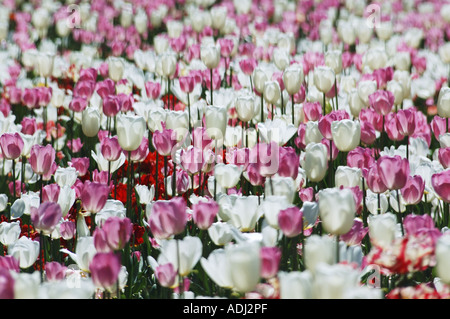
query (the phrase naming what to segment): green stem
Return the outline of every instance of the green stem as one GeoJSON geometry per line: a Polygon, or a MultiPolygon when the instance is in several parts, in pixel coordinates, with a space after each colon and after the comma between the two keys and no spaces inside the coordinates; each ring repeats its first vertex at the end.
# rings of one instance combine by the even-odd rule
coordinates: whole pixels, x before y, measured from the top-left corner
{"type": "Polygon", "coordinates": [[[399,222],[401,226],[402,236],[404,236],[404,230],[402,218],[401,213],[401,207],[400,196],[400,192],[397,188],[396,192],[397,198],[398,211],[397,214],[397,221],[399,222]]]}

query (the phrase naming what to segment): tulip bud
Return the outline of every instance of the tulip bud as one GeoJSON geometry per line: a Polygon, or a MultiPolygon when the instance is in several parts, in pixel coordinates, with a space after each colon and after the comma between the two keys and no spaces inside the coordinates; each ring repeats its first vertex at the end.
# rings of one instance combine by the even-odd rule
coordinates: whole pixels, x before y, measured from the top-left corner
{"type": "Polygon", "coordinates": [[[343,152],[348,152],[356,148],[360,143],[361,134],[361,130],[359,121],[355,121],[347,119],[344,119],[340,121],[335,121],[331,123],[331,128],[333,139],[337,149],[343,152]]]}
{"type": "Polygon", "coordinates": [[[264,99],[270,104],[277,104],[277,103],[281,96],[281,91],[279,83],[276,81],[267,81],[264,83],[264,87],[263,91],[264,95],[264,99]]]}
{"type": "Polygon", "coordinates": [[[40,246],[39,241],[33,240],[26,236],[22,236],[13,244],[8,247],[8,255],[13,257],[19,261],[19,265],[21,269],[26,269],[33,265],[36,261],[39,255],[40,246]]]}
{"type": "Polygon", "coordinates": [[[211,25],[213,29],[218,30],[222,29],[225,24],[227,17],[227,7],[225,6],[215,6],[210,10],[212,25],[211,25]]]}
{"type": "Polygon", "coordinates": [[[397,222],[396,216],[391,213],[384,213],[386,214],[373,215],[369,216],[369,232],[370,238],[372,243],[377,245],[384,246],[390,245],[393,240],[394,241],[397,222]]]}
{"type": "Polygon", "coordinates": [[[121,80],[123,76],[124,72],[124,63],[122,59],[117,57],[113,57],[111,56],[107,58],[109,77],[115,82],[117,82],[121,80]]]}
{"type": "Polygon", "coordinates": [[[305,155],[303,160],[302,167],[304,169],[309,180],[313,182],[319,182],[324,178],[327,171],[328,165],[328,154],[327,149],[325,145],[321,143],[311,143],[306,146],[305,151],[305,155]]]}
{"type": "Polygon", "coordinates": [[[97,135],[99,131],[101,122],[101,117],[100,113],[96,108],[92,107],[87,107],[82,113],[82,130],[84,134],[88,137],[92,137],[97,135]]]}
{"type": "Polygon", "coordinates": [[[160,71],[160,75],[164,77],[169,78],[173,76],[176,70],[176,66],[177,62],[176,56],[174,52],[165,52],[160,55],[160,56],[157,63],[157,67],[160,71]]]}
{"type": "Polygon", "coordinates": [[[283,80],[285,87],[285,88],[289,95],[293,95],[299,92],[302,84],[304,80],[303,69],[300,65],[296,64],[292,64],[284,70],[283,75],[283,80]]]}
{"type": "Polygon", "coordinates": [[[446,119],[450,118],[450,88],[448,87],[442,87],[439,93],[438,99],[437,106],[438,115],[443,118],[447,118],[446,119]]]}
{"type": "Polygon", "coordinates": [[[289,53],[286,49],[280,48],[275,48],[273,54],[273,60],[275,65],[279,70],[283,71],[288,67],[290,62],[289,57],[289,53]]]}
{"type": "Polygon", "coordinates": [[[45,77],[49,77],[51,76],[53,72],[54,62],[54,58],[55,58],[54,54],[48,53],[39,53],[37,57],[36,58],[36,64],[37,62],[36,69],[40,76],[45,77]]]}
{"type": "Polygon", "coordinates": [[[117,117],[117,122],[116,126],[118,139],[119,143],[123,150],[128,151],[133,151],[137,149],[140,145],[142,141],[146,128],[146,122],[142,116],[124,115],[122,114],[117,117]]]}
{"type": "Polygon", "coordinates": [[[334,50],[330,51],[327,51],[325,55],[325,65],[333,70],[335,74],[340,74],[342,71],[342,52],[338,50],[334,50]]]}
{"type": "Polygon", "coordinates": [[[325,94],[329,92],[333,86],[335,82],[335,73],[332,68],[325,66],[319,66],[314,69],[314,83],[317,88],[320,92],[325,93],[325,94]]]}
{"type": "Polygon", "coordinates": [[[255,107],[255,100],[254,96],[250,95],[246,95],[248,96],[240,96],[236,98],[236,104],[235,106],[239,119],[244,122],[247,122],[253,119],[256,110],[255,107]]]}
{"type": "Polygon", "coordinates": [[[206,132],[209,137],[210,138],[215,140],[219,147],[223,144],[223,142],[225,135],[228,121],[227,112],[227,108],[221,106],[211,105],[207,107],[205,116],[206,132]]]}
{"type": "Polygon", "coordinates": [[[265,83],[269,80],[269,79],[267,75],[264,70],[260,67],[256,67],[253,72],[253,81],[255,86],[255,90],[260,94],[264,92],[265,83]]]}
{"type": "Polygon", "coordinates": [[[208,69],[213,69],[217,67],[220,61],[220,50],[217,46],[210,44],[212,45],[202,45],[201,48],[201,59],[202,61],[208,69]]]}
{"type": "Polygon", "coordinates": [[[319,196],[319,213],[325,230],[334,235],[342,235],[348,232],[353,225],[356,211],[355,202],[352,191],[345,188],[343,189],[330,188],[321,190],[318,194],[319,196]]]}

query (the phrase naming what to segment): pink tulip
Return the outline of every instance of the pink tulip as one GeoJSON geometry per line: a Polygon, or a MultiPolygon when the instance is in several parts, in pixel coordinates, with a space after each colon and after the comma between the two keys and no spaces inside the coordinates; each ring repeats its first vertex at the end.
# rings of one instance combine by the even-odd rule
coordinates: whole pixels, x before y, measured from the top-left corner
{"type": "Polygon", "coordinates": [[[368,227],[364,227],[363,223],[359,218],[355,218],[353,225],[351,229],[348,233],[345,234],[340,236],[340,239],[347,243],[347,245],[360,245],[362,241],[362,240],[368,232],[369,228],[368,227]]]}
{"type": "Polygon", "coordinates": [[[13,277],[9,270],[2,268],[0,268],[0,282],[2,283],[0,286],[0,299],[14,299],[14,282],[15,282],[13,277]]]}
{"type": "Polygon", "coordinates": [[[192,215],[194,222],[199,229],[204,230],[208,229],[212,225],[219,210],[219,205],[213,200],[211,199],[206,202],[201,201],[191,207],[193,211],[192,215]]]}
{"type": "Polygon", "coordinates": [[[149,82],[145,83],[145,88],[147,95],[148,96],[152,99],[156,99],[159,98],[161,90],[161,86],[160,83],[156,82],[149,82]]]}
{"type": "MultiPolygon", "coordinates": [[[[130,159],[134,162],[141,162],[145,160],[149,153],[148,143],[148,139],[144,136],[142,139],[141,143],[137,149],[133,151],[131,151],[130,159]]],[[[128,154],[127,150],[122,152],[126,155],[126,158],[128,158],[128,154]]]]}
{"type": "Polygon", "coordinates": [[[115,94],[115,84],[113,80],[109,79],[106,79],[102,81],[97,83],[96,90],[96,91],[102,99],[109,95],[115,94]]]}
{"type": "Polygon", "coordinates": [[[377,163],[381,179],[388,189],[393,190],[401,189],[405,186],[409,176],[410,170],[409,164],[408,160],[397,155],[393,157],[387,156],[383,156],[379,158],[377,163]]]}
{"type": "Polygon", "coordinates": [[[38,100],[37,90],[33,88],[26,88],[22,91],[22,95],[21,99],[22,103],[23,104],[29,109],[31,109],[37,106],[38,100]]]}
{"type": "Polygon", "coordinates": [[[368,109],[362,109],[359,114],[359,120],[362,122],[367,122],[372,124],[376,131],[380,132],[383,131],[383,115],[382,115],[378,113],[374,110],[370,108],[366,108],[368,109]]]}
{"type": "Polygon", "coordinates": [[[167,264],[159,265],[155,270],[155,275],[157,279],[161,286],[169,288],[173,286],[175,284],[177,276],[178,275],[176,270],[172,264],[170,263],[165,263],[167,264]]]}
{"type": "Polygon", "coordinates": [[[24,117],[21,122],[22,127],[21,132],[24,134],[29,135],[33,135],[37,130],[37,123],[35,118],[25,117],[24,117]]]}
{"type": "Polygon", "coordinates": [[[330,143],[331,145],[331,151],[332,151],[331,155],[332,155],[331,157],[333,161],[337,159],[339,152],[334,141],[331,141],[326,139],[327,138],[322,138],[321,143],[326,146],[327,150],[327,158],[329,161],[330,157],[330,143]]]}
{"type": "Polygon", "coordinates": [[[278,170],[278,174],[283,177],[290,177],[295,180],[297,178],[299,169],[299,156],[296,152],[294,148],[290,147],[280,147],[280,164],[278,170]]]}
{"type": "Polygon", "coordinates": [[[239,65],[243,73],[249,76],[251,76],[253,72],[257,65],[257,60],[253,58],[245,58],[239,61],[239,65]]]}
{"type": "Polygon", "coordinates": [[[61,223],[60,228],[61,237],[65,240],[69,240],[73,238],[74,238],[76,230],[76,226],[74,222],[69,220],[61,223]]]}
{"type": "Polygon", "coordinates": [[[179,195],[183,194],[189,190],[191,185],[190,186],[190,181],[188,173],[186,171],[179,169],[178,168],[176,175],[176,191],[179,195]]]}
{"type": "Polygon", "coordinates": [[[44,174],[42,176],[42,180],[45,181],[49,181],[52,177],[52,176],[56,171],[58,167],[58,164],[56,162],[52,162],[52,163],[49,170],[44,174]]]}
{"type": "Polygon", "coordinates": [[[321,118],[322,114],[322,107],[320,103],[318,102],[305,102],[303,105],[303,109],[305,116],[306,120],[311,121],[317,121],[321,118]]]}
{"type": "Polygon", "coordinates": [[[160,130],[155,131],[153,135],[152,141],[155,148],[161,156],[169,156],[177,142],[176,136],[176,132],[174,130],[170,129],[163,129],[163,131],[158,131],[160,130]]]}
{"type": "Polygon", "coordinates": [[[31,148],[29,161],[33,171],[39,175],[44,175],[48,173],[52,168],[53,164],[55,160],[55,151],[51,145],[49,144],[45,146],[40,146],[42,145],[34,144],[31,148]]]}
{"type": "Polygon", "coordinates": [[[50,102],[52,95],[52,88],[50,87],[38,87],[37,90],[38,105],[41,106],[47,106],[50,102]]]}
{"type": "Polygon", "coordinates": [[[45,265],[45,271],[46,277],[48,281],[59,281],[64,279],[66,274],[67,267],[59,263],[59,262],[54,261],[52,262],[47,262],[45,265]]]}
{"type": "Polygon", "coordinates": [[[123,249],[130,239],[132,234],[133,226],[129,218],[122,218],[115,216],[109,218],[102,224],[101,229],[97,229],[94,231],[100,230],[105,233],[104,239],[107,246],[109,247],[110,251],[115,251],[123,249]]]}
{"type": "Polygon", "coordinates": [[[189,76],[184,76],[179,78],[179,83],[181,90],[185,93],[192,93],[192,92],[194,89],[195,84],[195,80],[193,76],[191,75],[187,75],[189,76]]]}
{"type": "Polygon", "coordinates": [[[396,114],[394,113],[389,113],[388,115],[387,113],[384,129],[385,130],[387,134],[389,139],[393,141],[398,141],[403,140],[404,136],[399,130],[398,127],[397,123],[396,114]]]}
{"type": "Polygon", "coordinates": [[[444,202],[449,203],[450,203],[450,170],[447,169],[439,173],[436,173],[432,175],[431,180],[433,188],[437,194],[444,202]]]}
{"type": "Polygon", "coordinates": [[[278,223],[281,230],[285,236],[291,238],[296,236],[300,234],[303,230],[303,213],[298,207],[294,206],[280,211],[278,217],[278,223]]]}
{"type": "Polygon", "coordinates": [[[181,165],[185,171],[186,170],[190,175],[193,175],[201,171],[201,170],[203,166],[203,151],[200,149],[196,147],[190,147],[184,151],[184,148],[181,152],[180,159],[181,165]]]}
{"type": "Polygon", "coordinates": [[[109,192],[109,187],[104,184],[93,182],[88,180],[84,182],[84,184],[80,196],[81,203],[84,210],[91,213],[96,213],[100,211],[105,205],[108,198],[109,192]]]}
{"type": "Polygon", "coordinates": [[[79,77],[78,81],[96,81],[97,77],[97,70],[94,68],[82,68],[79,73],[79,77]]]}
{"type": "Polygon", "coordinates": [[[362,142],[366,145],[371,145],[375,142],[376,138],[376,131],[372,124],[368,122],[361,122],[361,142],[362,142]]]}
{"type": "Polygon", "coordinates": [[[100,147],[101,153],[104,158],[108,161],[114,161],[118,160],[121,154],[122,150],[118,141],[118,140],[117,136],[115,136],[110,138],[106,137],[101,140],[100,147]]]}
{"type": "Polygon", "coordinates": [[[431,216],[427,214],[422,215],[418,215],[410,214],[404,217],[404,226],[406,233],[410,235],[414,235],[420,232],[421,230],[426,229],[431,229],[435,228],[435,224],[434,221],[431,216]]]}
{"type": "Polygon", "coordinates": [[[411,108],[409,109],[401,109],[397,111],[396,118],[397,128],[401,135],[406,136],[410,136],[414,133],[415,129],[415,113],[411,108]]]}
{"type": "Polygon", "coordinates": [[[265,177],[260,174],[260,170],[259,165],[254,163],[250,163],[247,167],[247,173],[248,179],[251,185],[255,186],[259,186],[263,185],[265,181],[265,177]]]}
{"type": "Polygon", "coordinates": [[[81,150],[83,145],[80,138],[75,138],[77,139],[68,140],[66,144],[67,147],[72,150],[73,153],[77,153],[81,150]]]}
{"type": "Polygon", "coordinates": [[[369,103],[372,108],[379,114],[384,115],[386,115],[391,112],[392,108],[393,107],[395,98],[392,92],[383,90],[379,90],[369,95],[369,103]]]}
{"type": "MultiPolygon", "coordinates": [[[[7,256],[0,256],[0,269],[8,270],[9,271],[13,271],[17,273],[21,272],[20,271],[20,266],[19,262],[14,256],[10,255],[5,255],[7,256]]],[[[1,292],[1,288],[0,289],[1,292]]]]}
{"type": "Polygon", "coordinates": [[[260,249],[261,267],[260,274],[262,278],[267,279],[273,278],[277,275],[279,268],[282,253],[278,247],[263,247],[260,249]]]}
{"type": "Polygon", "coordinates": [[[103,100],[103,112],[106,116],[111,117],[115,117],[113,116],[117,115],[120,110],[120,106],[118,97],[115,95],[107,95],[103,100]]]}
{"type": "Polygon", "coordinates": [[[438,151],[438,157],[439,161],[444,168],[446,169],[450,167],[450,147],[445,147],[447,148],[440,148],[438,151]]]}
{"type": "Polygon", "coordinates": [[[205,127],[201,126],[202,127],[196,127],[193,131],[192,136],[193,142],[193,146],[203,150],[208,147],[211,146],[212,140],[209,136],[205,127]]]}
{"type": "Polygon", "coordinates": [[[85,97],[73,97],[70,103],[69,104],[69,109],[75,112],[82,112],[86,109],[88,102],[85,97]]]}
{"type": "Polygon", "coordinates": [[[360,168],[362,172],[363,177],[367,177],[366,176],[370,168],[375,163],[375,159],[372,155],[371,149],[367,148],[358,147],[348,153],[347,156],[347,166],[355,168],[360,168]]]}
{"type": "Polygon", "coordinates": [[[442,135],[446,133],[446,123],[447,119],[435,115],[431,121],[430,123],[431,129],[434,135],[435,139],[439,141],[440,134],[441,135],[442,135]]]}
{"type": "Polygon", "coordinates": [[[182,197],[176,197],[169,200],[161,200],[154,203],[152,209],[149,219],[149,225],[154,237],[161,239],[167,239],[184,231],[187,222],[186,203],[182,197]]]}
{"type": "Polygon", "coordinates": [[[221,38],[216,41],[219,43],[221,54],[224,57],[229,57],[231,54],[233,50],[234,46],[234,42],[232,39],[226,38],[221,38]]]}
{"type": "Polygon", "coordinates": [[[21,102],[22,94],[22,89],[21,89],[14,86],[10,87],[8,91],[9,95],[9,100],[11,104],[16,105],[14,104],[18,104],[21,102]]]}
{"type": "Polygon", "coordinates": [[[425,182],[424,181],[420,175],[416,175],[414,176],[410,176],[407,181],[405,186],[401,189],[401,193],[407,205],[414,205],[418,204],[421,200],[423,195],[425,186],[425,182]]]}
{"type": "Polygon", "coordinates": [[[115,288],[119,275],[121,267],[120,256],[112,252],[108,253],[99,253],[95,254],[93,258],[89,264],[89,270],[91,274],[91,277],[95,286],[107,289],[115,288]]]}
{"type": "Polygon", "coordinates": [[[389,188],[384,184],[384,183],[380,175],[380,172],[379,167],[377,163],[374,163],[368,170],[366,178],[368,187],[373,192],[378,194],[383,193],[389,188]]]}
{"type": "Polygon", "coordinates": [[[53,184],[49,184],[43,187],[42,201],[45,202],[58,202],[58,199],[60,191],[60,187],[58,184],[54,183],[53,184]]]}
{"type": "Polygon", "coordinates": [[[236,165],[242,167],[242,168],[244,172],[247,168],[249,164],[249,160],[250,152],[249,148],[239,148],[235,147],[237,148],[232,148],[226,152],[226,159],[227,163],[236,165]]]}
{"type": "Polygon", "coordinates": [[[24,142],[22,138],[19,133],[15,132],[17,133],[11,134],[13,133],[5,133],[0,136],[0,147],[2,151],[4,158],[11,160],[17,159],[21,154],[22,150],[24,146],[24,142]]]}
{"type": "Polygon", "coordinates": [[[73,96],[77,97],[81,97],[85,99],[85,100],[89,100],[94,92],[96,84],[96,82],[92,80],[78,80],[74,88],[74,91],[73,96]]]}
{"type": "Polygon", "coordinates": [[[35,228],[39,231],[49,234],[53,231],[59,222],[62,217],[62,213],[59,204],[52,202],[43,202],[38,208],[34,207],[30,208],[31,212],[30,216],[33,224],[35,228]]]}
{"type": "Polygon", "coordinates": [[[301,201],[304,202],[309,202],[313,201],[314,197],[314,189],[311,187],[307,187],[309,188],[301,188],[299,191],[299,196],[301,201]]]}
{"type": "Polygon", "coordinates": [[[119,102],[120,110],[120,111],[125,112],[132,111],[133,109],[134,98],[133,98],[132,94],[119,93],[117,96],[119,102]]]}
{"type": "Polygon", "coordinates": [[[70,163],[69,163],[71,167],[74,167],[77,171],[80,177],[81,176],[85,176],[89,169],[90,162],[89,158],[85,157],[81,157],[83,158],[72,158],[70,163]]]}

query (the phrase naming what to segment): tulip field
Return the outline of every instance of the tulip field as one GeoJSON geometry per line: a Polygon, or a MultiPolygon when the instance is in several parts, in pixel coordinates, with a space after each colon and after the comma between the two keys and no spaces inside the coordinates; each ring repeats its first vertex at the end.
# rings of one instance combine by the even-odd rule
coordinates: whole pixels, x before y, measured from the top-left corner
{"type": "MultiPolygon", "coordinates": [[[[222,0],[94,0],[2,0],[0,12],[0,298],[5,299],[344,299],[450,299],[450,0],[222,0]]],[[[200,311],[191,304],[185,311],[200,311]]]]}

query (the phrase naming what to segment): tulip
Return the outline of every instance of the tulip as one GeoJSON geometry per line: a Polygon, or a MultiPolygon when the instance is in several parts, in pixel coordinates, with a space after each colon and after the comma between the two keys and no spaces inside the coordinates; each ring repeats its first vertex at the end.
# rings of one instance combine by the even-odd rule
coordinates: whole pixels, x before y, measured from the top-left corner
{"type": "Polygon", "coordinates": [[[166,240],[161,243],[160,249],[161,253],[159,257],[158,256],[158,261],[164,261],[169,262],[174,266],[178,273],[182,277],[187,276],[193,269],[202,256],[202,250],[203,246],[201,240],[197,237],[190,236],[186,236],[181,240],[166,240]]]}
{"type": "Polygon", "coordinates": [[[319,198],[319,213],[325,230],[334,235],[342,235],[348,232],[353,225],[356,210],[355,203],[352,192],[348,189],[337,189],[330,188],[321,190],[318,194],[319,198]]]}
{"type": "Polygon", "coordinates": [[[21,269],[26,269],[33,265],[36,261],[39,255],[39,250],[40,246],[39,241],[33,240],[25,236],[22,236],[14,243],[8,246],[8,254],[14,258],[19,261],[19,265],[21,269]]]}
{"type": "Polygon", "coordinates": [[[280,272],[278,274],[279,279],[280,283],[280,299],[312,299],[312,293],[313,277],[310,271],[306,270],[301,272],[300,271],[280,272]]]}
{"type": "Polygon", "coordinates": [[[409,176],[409,177],[405,185],[401,190],[401,194],[407,205],[417,205],[421,200],[423,196],[425,186],[425,182],[424,181],[420,175],[416,175],[412,176],[409,176]]]}
{"type": "Polygon", "coordinates": [[[108,161],[115,161],[119,159],[121,154],[122,150],[118,141],[118,138],[116,136],[109,138],[110,137],[105,137],[100,143],[102,156],[108,161]]]}
{"type": "Polygon", "coordinates": [[[357,168],[354,168],[346,166],[338,166],[335,173],[335,186],[338,187],[345,187],[349,188],[358,186],[358,187],[362,188],[362,173],[361,169],[357,168]]]}
{"type": "Polygon", "coordinates": [[[242,232],[249,232],[254,230],[257,222],[261,216],[261,213],[258,209],[258,197],[254,195],[244,196],[236,198],[234,203],[230,212],[230,220],[231,224],[242,232]]]}
{"type": "Polygon", "coordinates": [[[109,192],[109,186],[100,183],[88,181],[85,181],[80,195],[80,199],[82,204],[83,209],[87,212],[93,214],[98,213],[105,205],[108,198],[109,192]]]}
{"type": "Polygon", "coordinates": [[[327,153],[327,149],[325,145],[321,143],[311,143],[306,146],[304,159],[303,160],[302,166],[305,171],[307,176],[310,181],[315,182],[319,182],[324,178],[327,171],[328,166],[327,153]]]}
{"type": "Polygon", "coordinates": [[[202,267],[211,279],[220,287],[232,289],[233,285],[231,278],[231,270],[227,261],[225,250],[221,248],[212,251],[209,255],[207,259],[202,257],[200,261],[202,267]]]}
{"type": "Polygon", "coordinates": [[[378,171],[380,176],[383,183],[388,189],[393,190],[398,190],[402,188],[406,185],[410,171],[409,163],[407,159],[402,158],[397,155],[393,157],[387,156],[383,156],[379,158],[377,163],[378,167],[378,171]]]}
{"type": "Polygon", "coordinates": [[[281,250],[277,247],[262,247],[260,251],[261,261],[261,277],[267,279],[273,278],[277,275],[281,258],[281,250]]]}
{"type": "Polygon", "coordinates": [[[76,226],[74,222],[70,221],[66,221],[62,223],[61,222],[60,229],[61,237],[65,240],[69,240],[75,237],[76,226]]]}
{"type": "Polygon", "coordinates": [[[338,149],[343,152],[348,152],[356,148],[360,144],[361,129],[359,121],[354,121],[346,119],[342,119],[344,120],[332,122],[331,127],[333,141],[338,149]]]}
{"type": "Polygon", "coordinates": [[[369,95],[369,102],[370,104],[378,114],[380,114],[384,116],[388,114],[392,109],[394,102],[395,97],[394,96],[390,91],[379,90],[369,95]]]}
{"type": "Polygon", "coordinates": [[[15,222],[10,222],[12,223],[4,222],[0,223],[0,243],[3,245],[8,247],[10,245],[15,243],[19,238],[21,231],[19,220],[15,222]]]}
{"type": "Polygon", "coordinates": [[[384,183],[380,175],[379,167],[377,164],[373,164],[369,169],[366,178],[367,184],[370,190],[375,193],[380,194],[380,193],[384,193],[388,188],[384,183]]]}
{"type": "Polygon", "coordinates": [[[155,131],[153,135],[152,141],[154,146],[158,153],[162,156],[168,156],[172,154],[173,147],[175,146],[177,141],[176,140],[175,132],[173,130],[169,129],[165,129],[162,131],[155,131]]]}
{"type": "Polygon", "coordinates": [[[206,131],[207,135],[217,143],[215,147],[220,147],[223,143],[226,131],[228,118],[227,117],[227,108],[220,106],[211,105],[207,107],[205,117],[206,131]]]}
{"type": "Polygon", "coordinates": [[[247,292],[252,291],[260,280],[261,266],[260,250],[256,243],[252,242],[243,242],[238,244],[226,246],[225,250],[226,254],[226,258],[232,270],[231,277],[232,282],[235,289],[241,292],[247,292]]]}
{"type": "Polygon", "coordinates": [[[109,76],[110,79],[117,83],[119,81],[123,78],[124,70],[124,62],[121,58],[110,56],[107,60],[109,76]]]}
{"type": "Polygon", "coordinates": [[[450,247],[450,236],[445,234],[439,238],[437,242],[435,250],[436,262],[436,268],[437,276],[446,284],[450,284],[450,275],[449,271],[450,267],[450,261],[449,257],[450,247]]]}
{"type": "Polygon", "coordinates": [[[233,239],[233,235],[231,229],[231,225],[227,223],[223,222],[214,222],[208,229],[208,234],[214,244],[218,246],[223,246],[228,243],[233,239]]]}
{"type": "Polygon", "coordinates": [[[121,268],[120,256],[112,252],[110,253],[96,253],[89,264],[89,270],[91,274],[91,277],[95,286],[106,289],[110,291],[115,291],[117,282],[119,277],[119,273],[121,268]]]}
{"type": "Polygon", "coordinates": [[[439,161],[441,164],[445,169],[450,168],[450,147],[445,147],[447,148],[440,148],[438,151],[438,157],[439,161]]]}
{"type": "Polygon", "coordinates": [[[291,207],[284,209],[280,210],[278,216],[278,223],[279,227],[283,233],[286,237],[291,238],[295,237],[302,233],[303,229],[303,214],[301,210],[297,207],[291,207]]]}
{"type": "Polygon", "coordinates": [[[75,261],[80,270],[87,272],[90,271],[89,268],[94,256],[97,254],[94,244],[93,237],[91,236],[83,236],[77,238],[76,245],[76,249],[74,253],[64,248],[59,251],[66,253],[71,257],[71,259],[75,261]]]}
{"type": "Polygon", "coordinates": [[[309,121],[318,121],[322,119],[322,108],[320,103],[318,102],[305,102],[303,105],[303,110],[305,114],[305,118],[309,121]]]}
{"type": "Polygon", "coordinates": [[[235,106],[239,119],[244,122],[248,122],[254,118],[256,112],[254,96],[250,95],[246,95],[248,96],[241,96],[237,97],[235,106]]]}
{"type": "Polygon", "coordinates": [[[155,237],[161,239],[167,239],[174,235],[181,233],[184,229],[187,222],[186,204],[183,198],[178,197],[170,200],[161,200],[154,203],[151,208],[151,213],[148,220],[152,232],[155,237]]]}
{"type": "Polygon", "coordinates": [[[347,291],[359,287],[359,272],[352,267],[343,264],[331,265],[322,264],[317,266],[313,288],[314,293],[313,296],[318,299],[344,299],[347,291]]]}
{"type": "Polygon", "coordinates": [[[441,172],[433,174],[431,178],[431,183],[434,190],[439,197],[446,203],[450,203],[450,170],[448,169],[441,172]]]}
{"type": "Polygon", "coordinates": [[[336,252],[336,248],[334,243],[331,237],[327,236],[311,235],[306,239],[305,244],[304,250],[305,266],[308,270],[314,274],[319,264],[322,263],[333,264],[335,261],[336,252]]]}
{"type": "Polygon", "coordinates": [[[101,116],[99,112],[96,108],[92,107],[87,107],[82,113],[82,130],[84,134],[88,137],[93,137],[97,135],[99,131],[101,122],[101,116]]]}
{"type": "Polygon", "coordinates": [[[19,134],[20,133],[15,133],[13,134],[9,133],[5,133],[0,136],[0,146],[2,151],[3,157],[10,160],[14,160],[18,158],[21,154],[24,144],[23,140],[19,134]]]}
{"type": "MultiPolygon", "coordinates": [[[[279,83],[276,81],[266,81],[264,84],[263,94],[264,98],[268,104],[273,104],[271,105],[277,104],[281,96],[281,89],[279,83]]],[[[274,114],[272,114],[272,119],[274,116],[274,114]]]]}
{"type": "Polygon", "coordinates": [[[446,118],[448,123],[448,118],[450,118],[450,88],[448,87],[442,87],[440,91],[438,96],[437,109],[438,115],[443,118],[446,118]]]}
{"type": "Polygon", "coordinates": [[[60,262],[47,262],[45,265],[45,269],[46,277],[48,281],[57,281],[65,279],[67,267],[59,263],[60,262]]]}
{"type": "Polygon", "coordinates": [[[294,149],[291,147],[284,147],[280,148],[280,156],[278,174],[283,177],[290,177],[295,180],[296,179],[298,175],[299,161],[299,157],[296,153],[294,149]]]}
{"type": "Polygon", "coordinates": [[[121,146],[123,150],[128,152],[136,150],[140,145],[142,141],[145,131],[146,127],[146,123],[143,117],[139,116],[127,115],[117,115],[117,122],[116,126],[119,145],[121,146]]]}
{"type": "Polygon", "coordinates": [[[155,271],[155,275],[157,279],[161,286],[170,288],[174,287],[175,283],[176,283],[177,275],[176,269],[174,267],[171,263],[167,263],[165,264],[160,265],[153,271],[155,271]]]}
{"type": "Polygon", "coordinates": [[[369,231],[370,239],[373,244],[378,245],[385,247],[391,244],[395,237],[396,228],[396,224],[397,224],[395,215],[391,213],[384,213],[386,214],[374,215],[369,216],[369,231]]]}
{"type": "Polygon", "coordinates": [[[193,214],[192,216],[195,223],[199,229],[206,230],[212,225],[217,214],[219,209],[219,205],[213,200],[208,200],[210,201],[204,202],[200,201],[192,206],[193,214]]]}
{"type": "Polygon", "coordinates": [[[221,187],[228,189],[233,187],[236,186],[240,179],[241,173],[241,169],[237,165],[231,164],[226,164],[220,163],[215,165],[214,171],[214,175],[221,187]]]}
{"type": "MultiPolygon", "coordinates": [[[[110,250],[110,251],[114,251],[121,250],[126,246],[131,237],[133,227],[130,219],[113,216],[107,219],[102,225],[100,231],[103,231],[105,235],[105,241],[110,250]]],[[[96,229],[95,232],[99,230],[100,229],[96,229]]],[[[95,233],[94,235],[94,242],[95,240],[95,233]]]]}
{"type": "Polygon", "coordinates": [[[55,151],[51,145],[42,146],[37,144],[32,146],[30,153],[30,163],[33,170],[36,174],[41,175],[45,175],[50,171],[51,167],[54,162],[55,158],[55,151]]]}

